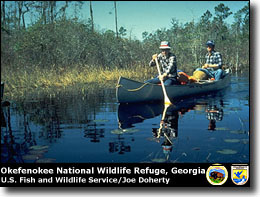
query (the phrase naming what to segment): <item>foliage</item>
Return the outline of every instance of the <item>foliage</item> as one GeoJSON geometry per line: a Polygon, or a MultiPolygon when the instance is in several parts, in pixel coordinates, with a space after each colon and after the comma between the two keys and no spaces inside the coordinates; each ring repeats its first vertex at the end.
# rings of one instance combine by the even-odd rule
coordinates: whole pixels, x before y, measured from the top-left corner
{"type": "Polygon", "coordinates": [[[69,17],[67,10],[73,3],[69,1],[58,3],[62,4],[58,10],[57,1],[51,2],[36,1],[30,2],[17,2],[11,6],[7,6],[4,0],[1,3],[1,70],[6,70],[5,75],[9,72],[15,72],[21,69],[28,73],[32,73],[36,69],[40,68],[53,71],[58,73],[62,70],[68,70],[73,68],[77,68],[79,72],[84,68],[94,69],[127,69],[141,66],[146,67],[151,58],[151,55],[159,52],[158,46],[162,40],[167,40],[171,42],[173,51],[177,57],[178,67],[184,71],[191,72],[196,68],[203,64],[206,51],[205,42],[209,39],[215,40],[216,45],[216,49],[222,53],[225,65],[241,70],[249,69],[249,4],[234,14],[235,22],[231,25],[226,24],[225,21],[232,13],[229,8],[222,3],[215,7],[215,15],[208,10],[203,14],[198,22],[191,21],[181,25],[176,18],[169,19],[172,25],[169,29],[164,28],[156,30],[155,33],[143,32],[143,41],[127,38],[127,30],[123,27],[119,28],[118,38],[115,32],[111,30],[101,31],[93,27],[93,18],[85,21],[79,20],[79,14],[85,6],[86,2],[74,2],[74,15],[69,17]],[[24,14],[32,14],[30,25],[26,26],[24,14]]]}

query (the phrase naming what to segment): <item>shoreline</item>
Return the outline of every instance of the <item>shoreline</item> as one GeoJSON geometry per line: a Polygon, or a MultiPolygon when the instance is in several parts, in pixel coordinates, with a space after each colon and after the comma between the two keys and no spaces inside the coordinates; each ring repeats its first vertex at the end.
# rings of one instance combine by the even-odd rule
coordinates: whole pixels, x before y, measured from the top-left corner
{"type": "Polygon", "coordinates": [[[156,70],[148,66],[138,66],[134,66],[130,68],[110,68],[98,69],[94,67],[88,66],[75,66],[72,68],[58,68],[44,69],[37,67],[30,72],[28,69],[22,70],[13,71],[9,70],[1,73],[1,79],[5,84],[4,95],[3,99],[9,99],[19,100],[30,97],[37,97],[41,94],[47,94],[52,95],[56,92],[60,92],[83,91],[93,91],[96,89],[111,89],[115,88],[118,80],[120,76],[122,76],[136,80],[142,81],[148,79],[152,77],[156,74],[156,70]]]}

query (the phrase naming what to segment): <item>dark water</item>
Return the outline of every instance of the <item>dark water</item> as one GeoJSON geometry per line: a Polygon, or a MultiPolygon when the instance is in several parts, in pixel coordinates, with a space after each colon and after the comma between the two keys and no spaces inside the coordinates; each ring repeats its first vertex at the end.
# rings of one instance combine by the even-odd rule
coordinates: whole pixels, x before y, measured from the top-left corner
{"type": "Polygon", "coordinates": [[[1,163],[8,163],[37,162],[41,163],[52,162],[62,163],[123,162],[165,162],[186,163],[190,162],[199,163],[249,163],[249,81],[247,76],[232,76],[230,87],[218,93],[205,96],[200,96],[174,101],[175,106],[171,107],[164,111],[164,103],[136,104],[123,105],[116,103],[115,90],[98,90],[94,92],[79,92],[72,94],[57,94],[52,97],[47,96],[40,99],[28,99],[22,102],[16,102],[10,101],[11,105],[1,108],[5,119],[1,121],[1,163]],[[160,121],[164,115],[164,122],[160,121]]]}

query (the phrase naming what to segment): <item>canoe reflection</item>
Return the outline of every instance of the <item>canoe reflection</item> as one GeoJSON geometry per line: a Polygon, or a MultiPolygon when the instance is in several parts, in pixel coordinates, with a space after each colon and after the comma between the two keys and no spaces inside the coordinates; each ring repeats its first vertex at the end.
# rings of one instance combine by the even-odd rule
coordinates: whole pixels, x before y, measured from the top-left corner
{"type": "MultiPolygon", "coordinates": [[[[118,108],[118,124],[120,129],[125,129],[133,127],[133,124],[140,123],[147,119],[150,119],[155,117],[163,113],[164,109],[164,104],[162,103],[146,103],[148,104],[141,103],[135,104],[137,103],[133,104],[120,104],[118,108]]],[[[177,113],[183,114],[193,109],[196,103],[191,101],[186,101],[184,102],[183,100],[176,103],[168,108],[166,114],[166,119],[171,118],[170,114],[177,113]]]]}
{"type": "Polygon", "coordinates": [[[160,104],[156,103],[142,104],[144,103],[140,103],[136,104],[120,104],[118,108],[118,121],[119,127],[120,129],[124,129],[133,127],[133,124],[140,123],[144,121],[145,119],[149,119],[157,116],[161,114],[164,106],[160,104]]]}
{"type": "MultiPolygon", "coordinates": [[[[205,121],[209,120],[209,125],[205,129],[211,132],[215,130],[217,121],[222,121],[223,117],[223,100],[218,97],[208,97],[206,98],[190,99],[175,101],[174,105],[168,106],[161,103],[151,103],[143,104],[145,103],[133,104],[120,104],[118,108],[118,120],[119,128],[123,130],[127,130],[127,129],[135,126],[134,124],[143,122],[144,120],[151,119],[157,116],[161,115],[160,127],[155,128],[151,128],[153,136],[153,140],[159,143],[161,147],[160,152],[161,150],[163,154],[164,162],[169,161],[169,159],[175,143],[175,140],[178,136],[179,118],[185,114],[191,111],[196,111],[195,114],[201,114],[205,113],[206,116],[205,121]]],[[[162,162],[162,159],[154,158],[150,158],[154,162],[162,162]]]]}

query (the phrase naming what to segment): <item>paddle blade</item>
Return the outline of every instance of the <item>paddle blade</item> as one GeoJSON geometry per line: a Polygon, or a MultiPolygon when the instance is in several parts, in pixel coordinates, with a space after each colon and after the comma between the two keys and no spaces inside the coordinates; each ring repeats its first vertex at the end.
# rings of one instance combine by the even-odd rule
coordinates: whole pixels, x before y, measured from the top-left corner
{"type": "Polygon", "coordinates": [[[164,103],[166,105],[172,105],[171,101],[170,100],[167,96],[165,96],[164,103]]]}

